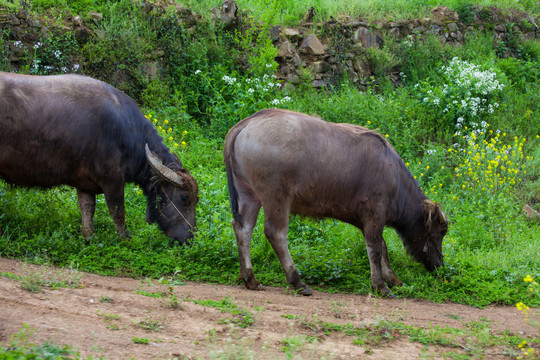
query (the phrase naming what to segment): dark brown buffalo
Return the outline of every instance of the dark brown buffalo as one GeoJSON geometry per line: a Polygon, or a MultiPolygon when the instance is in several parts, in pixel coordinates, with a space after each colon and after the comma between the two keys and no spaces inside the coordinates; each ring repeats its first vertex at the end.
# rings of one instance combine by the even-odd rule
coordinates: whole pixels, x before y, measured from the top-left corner
{"type": "Polygon", "coordinates": [[[97,194],[103,193],[118,234],[123,238],[129,236],[125,223],[124,186],[128,181],[138,184],[147,198],[147,222],[157,222],[162,230],[172,239],[183,242],[193,237],[192,231],[195,225],[195,206],[198,200],[198,188],[195,180],[163,143],[155,128],[141,112],[133,100],[121,91],[98,80],[76,75],[42,76],[32,76],[0,72],[0,177],[12,184],[21,186],[47,188],[65,184],[77,189],[82,218],[82,233],[86,239],[94,232],[93,221],[97,194]]]}
{"type": "Polygon", "coordinates": [[[389,226],[397,230],[410,254],[430,271],[443,264],[442,239],[448,228],[447,218],[438,205],[427,199],[397,153],[385,139],[371,130],[350,124],[334,124],[302,114],[283,110],[263,110],[245,119],[230,130],[225,139],[224,157],[234,220],[233,225],[238,245],[241,277],[248,289],[262,289],[253,272],[249,247],[259,211],[263,206],[265,218],[264,231],[283,267],[288,282],[305,295],[313,293],[301,279],[291,257],[287,243],[289,214],[294,213],[319,218],[330,217],[349,223],[359,228],[364,234],[371,270],[371,283],[374,289],[385,295],[390,294],[389,287],[402,284],[390,267],[386,244],[382,236],[384,227],[389,226]]]}

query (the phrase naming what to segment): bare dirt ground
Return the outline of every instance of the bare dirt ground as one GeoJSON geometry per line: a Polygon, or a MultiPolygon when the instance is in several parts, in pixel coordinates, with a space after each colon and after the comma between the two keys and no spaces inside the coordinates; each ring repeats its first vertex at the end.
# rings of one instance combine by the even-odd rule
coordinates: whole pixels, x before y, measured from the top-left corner
{"type": "MultiPolygon", "coordinates": [[[[416,342],[411,342],[408,337],[396,335],[393,339],[371,347],[353,344],[355,336],[348,336],[343,332],[325,333],[309,325],[321,321],[337,324],[351,324],[359,327],[385,319],[427,329],[434,326],[462,328],[475,321],[489,322],[490,329],[497,331],[508,330],[521,336],[540,337],[538,329],[526,324],[521,313],[514,307],[491,307],[480,309],[450,303],[438,304],[412,299],[385,299],[359,295],[315,293],[312,297],[297,296],[283,288],[268,288],[263,292],[249,291],[242,287],[216,285],[190,282],[174,288],[180,304],[175,310],[166,304],[170,298],[156,298],[140,295],[140,289],[150,292],[168,291],[164,285],[151,285],[138,279],[107,277],[77,272],[76,276],[80,287],[51,289],[47,288],[35,293],[22,289],[21,281],[0,275],[0,343],[7,344],[11,334],[18,333],[25,323],[34,331],[30,336],[31,341],[38,344],[48,340],[58,345],[69,345],[84,357],[115,359],[207,359],[211,358],[230,359],[392,359],[441,358],[448,349],[431,345],[427,348],[416,342]],[[226,298],[252,314],[253,324],[245,328],[226,320],[236,316],[207,305],[197,304],[192,300],[210,300],[221,301],[226,298]],[[148,331],[137,325],[141,322],[159,325],[157,331],[148,331]],[[149,338],[148,344],[136,344],[132,338],[149,338]],[[291,345],[285,348],[287,339],[291,345]]],[[[45,270],[38,267],[7,259],[0,259],[0,273],[22,276],[45,270]]],[[[490,359],[506,358],[495,346],[488,355],[490,359]]]]}

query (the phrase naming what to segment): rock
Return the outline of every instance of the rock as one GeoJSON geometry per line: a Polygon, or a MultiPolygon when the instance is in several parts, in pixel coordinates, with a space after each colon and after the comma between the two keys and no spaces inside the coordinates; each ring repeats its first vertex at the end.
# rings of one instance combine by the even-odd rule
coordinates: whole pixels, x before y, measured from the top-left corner
{"type": "Polygon", "coordinates": [[[292,28],[285,28],[282,30],[282,34],[290,40],[295,42],[299,40],[301,35],[300,31],[296,29],[292,28]]]}
{"type": "Polygon", "coordinates": [[[324,87],[326,86],[326,82],[323,80],[314,80],[312,83],[312,87],[315,88],[319,88],[324,87]]]}
{"type": "Polygon", "coordinates": [[[278,51],[278,55],[275,57],[282,58],[292,56],[294,50],[290,42],[288,41],[286,41],[279,46],[278,51]]]}
{"type": "Polygon", "coordinates": [[[220,21],[225,27],[229,27],[238,20],[237,13],[238,15],[238,7],[235,0],[225,0],[220,7],[216,7],[212,9],[212,19],[216,21],[220,21]]]}
{"type": "Polygon", "coordinates": [[[81,17],[78,15],[73,19],[73,23],[75,27],[81,27],[83,26],[83,22],[81,17]]]}
{"type": "Polygon", "coordinates": [[[93,12],[89,12],[87,15],[89,16],[91,20],[98,22],[101,22],[103,19],[103,15],[101,13],[93,12]]]}
{"type": "Polygon", "coordinates": [[[299,67],[302,63],[302,60],[296,51],[295,51],[292,56],[292,58],[291,60],[295,67],[299,67]]]}
{"type": "Polygon", "coordinates": [[[540,220],[540,213],[534,210],[530,205],[526,204],[523,207],[523,212],[526,217],[532,220],[536,219],[539,220],[540,220]]]}
{"type": "Polygon", "coordinates": [[[350,23],[344,25],[345,27],[352,28],[356,28],[361,26],[366,28],[370,27],[370,23],[366,20],[362,19],[359,20],[350,22],[350,23]]]}
{"type": "Polygon", "coordinates": [[[338,21],[341,23],[349,23],[350,21],[350,16],[348,15],[340,14],[338,17],[338,21]]]}
{"type": "Polygon", "coordinates": [[[74,33],[75,39],[76,39],[78,43],[83,44],[87,43],[92,36],[93,35],[89,28],[82,26],[84,27],[79,27],[75,28],[74,33]]]}
{"type": "Polygon", "coordinates": [[[153,79],[157,78],[158,74],[158,64],[155,60],[151,62],[145,63],[143,67],[143,73],[146,77],[148,79],[153,79]]]}
{"type": "Polygon", "coordinates": [[[459,21],[459,16],[456,12],[449,9],[448,7],[444,6],[437,6],[436,8],[432,9],[432,13],[435,20],[439,22],[452,22],[459,21]]]}
{"type": "Polygon", "coordinates": [[[278,41],[280,38],[281,31],[281,27],[277,25],[273,25],[275,26],[271,26],[269,30],[269,34],[272,41],[278,41]]]}
{"type": "Polygon", "coordinates": [[[330,66],[327,62],[323,61],[316,61],[311,64],[310,67],[313,73],[317,74],[318,73],[323,73],[327,72],[330,68],[330,66]]]}
{"type": "Polygon", "coordinates": [[[454,22],[448,24],[448,30],[452,32],[457,31],[458,29],[458,25],[454,22]]]}
{"type": "Polygon", "coordinates": [[[360,43],[364,48],[373,47],[379,47],[383,42],[382,38],[376,34],[364,27],[360,27],[354,34],[354,41],[360,43]]]}
{"type": "Polygon", "coordinates": [[[294,84],[299,82],[299,76],[297,74],[289,73],[287,76],[287,81],[294,84]]]}
{"type": "Polygon", "coordinates": [[[441,33],[442,29],[441,27],[437,25],[433,25],[431,28],[430,33],[434,34],[435,35],[439,35],[441,33]]]}
{"type": "Polygon", "coordinates": [[[18,26],[22,23],[21,22],[18,17],[13,14],[10,14],[10,21],[12,26],[18,26]]]}
{"type": "Polygon", "coordinates": [[[286,76],[291,73],[291,67],[287,66],[288,65],[283,65],[280,70],[280,74],[283,76],[286,76]]]}
{"type": "Polygon", "coordinates": [[[325,54],[325,50],[322,44],[319,40],[315,35],[308,35],[303,41],[301,45],[300,44],[300,49],[308,54],[313,55],[323,55],[325,54]]]}
{"type": "Polygon", "coordinates": [[[314,17],[316,14],[315,8],[312,5],[308,10],[304,16],[304,22],[309,23],[311,23],[312,22],[314,17]]]}

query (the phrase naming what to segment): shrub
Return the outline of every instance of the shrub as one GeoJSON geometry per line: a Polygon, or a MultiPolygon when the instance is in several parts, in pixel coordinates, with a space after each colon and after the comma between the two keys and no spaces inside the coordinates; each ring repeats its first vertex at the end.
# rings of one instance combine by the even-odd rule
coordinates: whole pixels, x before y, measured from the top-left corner
{"type": "Polygon", "coordinates": [[[447,66],[443,66],[440,70],[443,83],[433,83],[428,80],[420,81],[414,88],[419,99],[423,105],[436,111],[441,120],[440,124],[445,130],[459,129],[470,126],[473,121],[478,121],[493,114],[499,106],[498,95],[505,86],[506,79],[497,74],[492,68],[485,70],[480,66],[454,57],[447,66]]]}

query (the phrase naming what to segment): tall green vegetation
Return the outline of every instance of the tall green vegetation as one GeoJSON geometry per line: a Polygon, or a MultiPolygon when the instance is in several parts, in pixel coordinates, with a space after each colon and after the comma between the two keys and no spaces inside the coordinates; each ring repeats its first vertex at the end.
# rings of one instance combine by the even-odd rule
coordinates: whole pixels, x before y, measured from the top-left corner
{"type": "MultiPolygon", "coordinates": [[[[335,88],[316,90],[304,84],[283,91],[275,79],[275,50],[267,31],[270,24],[296,19],[308,4],[274,1],[265,7],[258,1],[238,2],[249,11],[235,28],[226,28],[206,19],[196,27],[180,22],[173,8],[161,14],[141,13],[135,4],[125,0],[117,2],[76,2],[68,8],[100,6],[105,18],[98,26],[102,34],[81,49],[87,60],[84,71],[114,84],[123,75],[122,89],[137,99],[168,145],[198,180],[201,191],[197,214],[198,232],[191,246],[175,246],[157,228],[144,222],[145,200],[138,187],[126,186],[127,223],[134,238],[124,242],[117,239],[103,199],[99,199],[96,215],[96,235],[85,243],[80,234],[80,218],[75,191],[66,187],[43,191],[16,188],[0,183],[0,255],[112,275],[161,277],[172,272],[191,280],[238,284],[238,258],[222,161],[223,136],[234,123],[265,107],[286,108],[319,116],[329,121],[354,123],[378,130],[392,143],[430,199],[442,203],[451,223],[444,241],[445,267],[430,274],[407,255],[399,238],[391,229],[385,232],[393,268],[406,285],[394,290],[398,296],[457,302],[481,306],[493,303],[540,305],[540,293],[530,290],[523,278],[540,279],[540,224],[524,218],[520,211],[525,203],[540,211],[540,88],[540,42],[515,36],[495,44],[490,34],[478,31],[459,46],[444,45],[438,38],[429,36],[419,39],[387,40],[381,48],[368,55],[378,70],[367,89],[361,90],[345,76],[335,88]],[[144,65],[156,60],[162,65],[154,78],[144,75],[144,65]],[[387,60],[400,71],[400,83],[392,84],[387,60]]],[[[293,258],[307,283],[323,291],[370,292],[369,264],[360,230],[331,219],[320,221],[292,216],[289,233],[289,244],[293,258]]],[[[260,220],[253,235],[252,256],[258,279],[266,285],[286,285],[281,266],[265,237],[260,220]]],[[[396,5],[394,13],[381,2],[362,2],[389,16],[421,13],[428,2],[388,2],[396,5]]],[[[346,13],[356,16],[355,10],[329,1],[312,3],[322,16],[346,13]]],[[[193,2],[194,10],[205,11],[218,3],[193,2]]],[[[516,6],[534,12],[536,5],[522,2],[516,6]]],[[[466,3],[455,1],[447,4],[455,8],[466,3]]]]}

